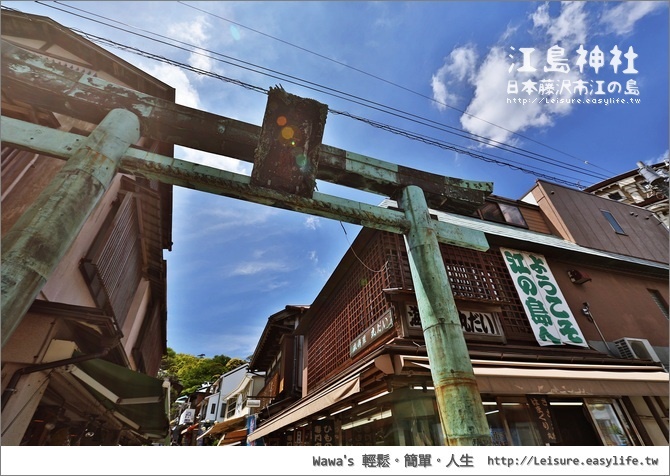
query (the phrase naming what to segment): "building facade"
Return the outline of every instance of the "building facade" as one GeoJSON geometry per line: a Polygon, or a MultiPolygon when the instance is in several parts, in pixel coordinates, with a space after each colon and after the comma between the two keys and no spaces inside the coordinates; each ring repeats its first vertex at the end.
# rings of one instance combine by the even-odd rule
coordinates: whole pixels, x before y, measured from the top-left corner
{"type": "Polygon", "coordinates": [[[637,205],[653,213],[655,217],[667,227],[670,226],[669,203],[667,191],[668,187],[668,161],[666,157],[665,161],[649,166],[639,162],[637,168],[587,187],[584,191],[606,198],[624,203],[637,205]]]}
{"type": "MultiPolygon", "coordinates": [[[[155,378],[166,349],[166,265],[162,251],[171,249],[172,186],[117,173],[64,254],[58,261],[24,316],[3,316],[3,331],[6,318],[20,321],[2,347],[2,445],[97,445],[144,444],[166,438],[168,428],[164,381],[155,378]]],[[[13,78],[8,63],[30,54],[57,75],[88,80],[103,80],[174,102],[175,90],[48,18],[2,10],[2,120],[18,120],[87,137],[105,116],[101,108],[67,110],[67,102],[49,91],[13,78]]],[[[5,237],[32,233],[30,229],[21,229],[22,217],[31,213],[51,182],[62,172],[66,160],[7,144],[2,138],[2,216],[3,258],[13,242],[5,237]]],[[[134,147],[172,156],[172,145],[141,137],[134,147]]],[[[37,247],[26,256],[26,267],[42,258],[37,247]]],[[[3,309],[5,295],[3,278],[3,309]]]]}
{"type": "MultiPolygon", "coordinates": [[[[440,247],[494,445],[668,445],[668,230],[641,215],[642,209],[540,181],[522,202],[491,196],[473,217],[431,210],[436,220],[485,232],[490,247],[488,251],[475,251],[444,244],[440,247]],[[609,220],[613,216],[626,231],[619,235],[609,220]]],[[[302,399],[265,419],[248,440],[283,445],[442,445],[444,441],[406,248],[402,235],[363,229],[295,330],[304,338],[302,399]]],[[[383,205],[395,208],[396,203],[387,200],[383,205]]]]}

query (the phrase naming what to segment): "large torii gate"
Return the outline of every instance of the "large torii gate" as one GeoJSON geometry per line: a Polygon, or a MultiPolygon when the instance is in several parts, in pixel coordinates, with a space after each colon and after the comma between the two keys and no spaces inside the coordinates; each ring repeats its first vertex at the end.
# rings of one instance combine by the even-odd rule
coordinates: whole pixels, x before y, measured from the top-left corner
{"type": "Polygon", "coordinates": [[[442,223],[430,217],[429,206],[465,213],[475,210],[492,190],[492,183],[467,181],[412,169],[321,144],[328,106],[286,93],[282,88],[271,88],[262,127],[186,107],[131,90],[71,69],[2,41],[2,88],[17,99],[99,125],[87,138],[2,116],[1,141],[6,144],[63,159],[68,162],[2,240],[2,342],[3,348],[118,171],[188,188],[338,220],[404,235],[446,445],[491,445],[490,433],[439,246],[439,242],[477,250],[489,249],[483,232],[442,223]],[[146,137],[254,163],[251,177],[129,147],[140,138],[140,128],[146,137]],[[314,191],[317,179],[397,198],[400,210],[382,208],[314,191]]]}

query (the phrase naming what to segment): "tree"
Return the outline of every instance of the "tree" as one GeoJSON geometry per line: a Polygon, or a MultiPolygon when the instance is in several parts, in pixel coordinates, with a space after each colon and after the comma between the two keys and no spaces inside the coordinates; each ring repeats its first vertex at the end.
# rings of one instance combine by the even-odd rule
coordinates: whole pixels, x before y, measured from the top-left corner
{"type": "Polygon", "coordinates": [[[195,391],[202,385],[207,382],[211,383],[221,375],[247,362],[238,358],[233,358],[223,355],[216,355],[212,358],[198,357],[193,355],[181,353],[176,353],[173,349],[169,348],[163,358],[161,366],[161,372],[159,375],[163,378],[167,377],[173,382],[179,383],[183,388],[181,395],[187,395],[195,391]]]}

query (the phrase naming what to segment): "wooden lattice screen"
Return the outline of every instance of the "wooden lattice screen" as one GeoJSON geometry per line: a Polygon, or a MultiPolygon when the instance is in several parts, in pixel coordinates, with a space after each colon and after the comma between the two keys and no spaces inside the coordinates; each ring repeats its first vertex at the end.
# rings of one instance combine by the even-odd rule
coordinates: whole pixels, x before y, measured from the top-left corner
{"type": "MultiPolygon", "coordinates": [[[[346,364],[351,362],[349,355],[349,344],[391,306],[382,290],[392,288],[409,290],[413,288],[408,259],[403,237],[392,233],[378,231],[363,251],[358,253],[359,260],[352,262],[347,274],[315,320],[308,338],[308,388],[313,388],[346,364]]],[[[499,250],[496,246],[485,253],[449,245],[439,244],[455,298],[498,305],[502,310],[502,325],[507,341],[534,341],[531,328],[499,250]]]]}

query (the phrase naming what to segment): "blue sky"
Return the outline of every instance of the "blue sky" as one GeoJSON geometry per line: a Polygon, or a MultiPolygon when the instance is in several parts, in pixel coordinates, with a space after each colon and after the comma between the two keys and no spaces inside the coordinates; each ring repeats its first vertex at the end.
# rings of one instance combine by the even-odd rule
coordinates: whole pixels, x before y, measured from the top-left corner
{"type": "MultiPolygon", "coordinates": [[[[3,6],[50,17],[66,26],[265,89],[280,84],[291,93],[315,99],[338,111],[343,111],[430,138],[582,186],[635,168],[637,161],[656,163],[668,154],[668,2],[181,2],[3,2],[3,6]],[[570,72],[544,72],[553,45],[563,49],[550,64],[568,64],[570,72]],[[589,54],[598,48],[603,54],[604,64],[598,68],[597,57],[578,68],[580,44],[589,54]],[[581,80],[589,92],[601,89],[605,94],[576,94],[573,86],[581,80]],[[248,68],[273,70],[276,78],[240,67],[239,59],[248,68]],[[421,119],[424,125],[398,117],[398,110],[421,119]],[[551,96],[550,84],[558,90],[565,80],[573,87],[551,96]],[[616,74],[612,63],[615,47],[622,53],[616,74]],[[514,154],[493,146],[503,143],[516,148],[514,154]],[[615,100],[639,99],[639,103],[605,104],[615,100]],[[637,88],[638,96],[623,94],[630,79],[630,90],[637,88]],[[292,76],[319,86],[317,92],[292,76]],[[625,54],[638,54],[630,65],[625,54]],[[382,112],[383,107],[394,108],[394,115],[382,112]],[[508,89],[515,80],[520,93],[508,89]],[[600,103],[586,103],[585,99],[603,99],[600,103]],[[365,107],[365,100],[383,106],[365,107]],[[509,103],[516,98],[535,102],[509,103]],[[465,139],[474,133],[480,141],[465,139]],[[582,104],[566,102],[581,98],[582,104]]],[[[246,358],[252,354],[268,317],[288,304],[311,304],[360,228],[328,220],[182,189],[174,188],[173,251],[164,254],[168,262],[168,345],[178,352],[246,358]]],[[[531,188],[538,176],[375,128],[363,122],[330,113],[327,120],[323,143],[350,151],[436,173],[465,179],[493,181],[495,194],[519,199],[531,188]]],[[[178,89],[177,102],[260,126],[267,96],[215,78],[199,74],[105,45],[108,50],[178,89]]],[[[175,156],[250,175],[251,164],[177,147],[175,156]]],[[[318,191],[377,204],[384,198],[319,182],[318,191]]]]}

